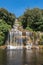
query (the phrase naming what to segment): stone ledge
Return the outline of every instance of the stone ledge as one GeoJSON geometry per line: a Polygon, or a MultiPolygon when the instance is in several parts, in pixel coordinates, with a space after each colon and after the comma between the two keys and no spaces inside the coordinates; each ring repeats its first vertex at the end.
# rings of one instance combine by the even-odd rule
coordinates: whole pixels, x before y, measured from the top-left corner
{"type": "Polygon", "coordinates": [[[0,49],[6,49],[8,47],[5,45],[1,46],[0,45],[0,49]]]}

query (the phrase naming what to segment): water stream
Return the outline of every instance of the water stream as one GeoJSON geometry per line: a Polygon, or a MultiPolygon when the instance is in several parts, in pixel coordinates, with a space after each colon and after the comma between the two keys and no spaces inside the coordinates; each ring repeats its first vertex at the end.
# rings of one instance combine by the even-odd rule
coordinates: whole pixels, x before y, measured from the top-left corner
{"type": "Polygon", "coordinates": [[[13,27],[9,33],[8,35],[8,39],[7,48],[10,49],[15,49],[19,48],[17,49],[21,48],[22,50],[23,46],[24,43],[25,47],[27,43],[28,44],[27,47],[28,49],[28,45],[30,48],[32,45],[32,43],[30,42],[26,42],[28,41],[28,37],[32,36],[32,33],[28,32],[24,32],[23,30],[23,32],[18,29],[19,27],[19,23],[17,19],[16,18],[15,23],[13,27]],[[25,34],[25,35],[24,36],[24,34],[25,34]],[[24,37],[24,38],[23,39],[23,37],[24,37]]]}

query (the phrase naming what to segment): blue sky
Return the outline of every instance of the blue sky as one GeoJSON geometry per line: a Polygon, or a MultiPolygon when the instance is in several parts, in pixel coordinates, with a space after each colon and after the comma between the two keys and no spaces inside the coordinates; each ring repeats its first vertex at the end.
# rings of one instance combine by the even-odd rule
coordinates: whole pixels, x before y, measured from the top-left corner
{"type": "Polygon", "coordinates": [[[25,9],[30,8],[36,8],[34,7],[42,8],[43,10],[43,0],[0,0],[0,8],[4,8],[8,10],[10,12],[15,13],[15,14],[17,17],[23,14],[25,10],[25,9]]]}

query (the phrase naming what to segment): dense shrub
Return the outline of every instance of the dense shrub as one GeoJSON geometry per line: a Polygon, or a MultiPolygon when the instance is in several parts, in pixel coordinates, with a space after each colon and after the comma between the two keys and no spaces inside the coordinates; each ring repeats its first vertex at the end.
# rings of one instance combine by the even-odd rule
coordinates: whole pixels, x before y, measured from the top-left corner
{"type": "Polygon", "coordinates": [[[41,35],[40,38],[39,45],[43,45],[43,35],[41,35]]]}
{"type": "Polygon", "coordinates": [[[33,31],[30,27],[26,27],[26,30],[33,31]]]}
{"type": "Polygon", "coordinates": [[[5,40],[6,34],[11,28],[11,26],[7,24],[4,20],[0,20],[0,45],[2,45],[3,44],[5,40]]]}
{"type": "Polygon", "coordinates": [[[10,13],[6,10],[2,8],[0,8],[0,45],[6,44],[5,43],[9,30],[13,27],[15,19],[15,15],[11,13],[10,13]]]}
{"type": "Polygon", "coordinates": [[[21,21],[23,28],[26,28],[24,29],[30,28],[34,30],[35,31],[43,31],[43,9],[35,8],[33,9],[27,9],[22,16],[19,17],[20,22],[21,21]]]}

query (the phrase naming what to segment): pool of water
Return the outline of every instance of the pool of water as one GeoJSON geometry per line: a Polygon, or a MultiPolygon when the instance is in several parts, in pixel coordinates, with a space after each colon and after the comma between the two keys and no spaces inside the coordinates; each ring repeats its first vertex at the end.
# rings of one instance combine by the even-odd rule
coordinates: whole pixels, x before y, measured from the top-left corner
{"type": "Polygon", "coordinates": [[[43,50],[29,50],[24,49],[20,50],[0,50],[0,65],[43,65],[43,50]]]}

